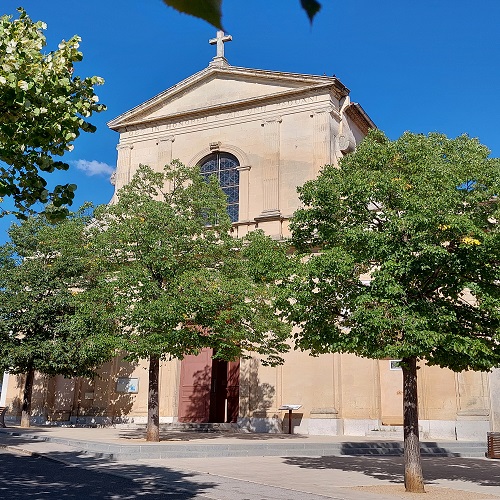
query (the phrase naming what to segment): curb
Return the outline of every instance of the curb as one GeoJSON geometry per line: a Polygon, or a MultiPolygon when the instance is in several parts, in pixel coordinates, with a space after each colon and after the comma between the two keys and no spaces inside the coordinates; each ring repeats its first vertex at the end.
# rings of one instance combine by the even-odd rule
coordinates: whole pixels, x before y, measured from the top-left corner
{"type": "MultiPolygon", "coordinates": [[[[72,462],[65,460],[61,458],[51,456],[49,451],[48,453],[33,451],[25,449],[20,446],[14,445],[7,445],[0,442],[0,449],[4,449],[22,454],[28,456],[35,458],[42,458],[50,461],[60,463],[71,467],[75,467],[79,465],[72,462]]],[[[89,453],[84,450],[75,449],[72,453],[76,455],[84,454],[90,457],[95,458],[103,458],[108,460],[111,464],[112,456],[105,456],[105,454],[93,453],[89,453]]],[[[86,466],[83,463],[82,466],[86,466]]]]}
{"type": "MultiPolygon", "coordinates": [[[[71,448],[70,453],[82,454],[111,461],[144,459],[195,458],[259,456],[328,456],[387,457],[403,455],[403,443],[398,441],[361,441],[357,442],[343,441],[327,443],[323,442],[289,442],[277,443],[261,442],[245,443],[241,442],[221,443],[208,442],[204,443],[187,441],[182,444],[169,442],[124,444],[120,442],[96,441],[58,436],[23,433],[12,431],[2,431],[0,434],[8,435],[15,438],[21,438],[34,443],[50,443],[59,444],[71,448]]],[[[422,441],[421,446],[422,457],[484,458],[487,448],[484,442],[434,442],[422,441]]],[[[21,443],[17,449],[23,449],[21,443]]]]}

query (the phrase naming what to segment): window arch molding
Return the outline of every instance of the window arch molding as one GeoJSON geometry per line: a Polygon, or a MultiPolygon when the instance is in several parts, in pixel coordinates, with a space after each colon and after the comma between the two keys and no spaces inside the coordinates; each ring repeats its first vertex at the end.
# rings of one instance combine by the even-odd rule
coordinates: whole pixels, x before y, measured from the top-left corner
{"type": "Polygon", "coordinates": [[[248,157],[244,151],[237,147],[229,144],[224,143],[220,143],[220,146],[216,150],[210,149],[210,147],[205,148],[192,157],[188,164],[189,167],[193,167],[199,164],[199,163],[204,157],[208,156],[213,153],[220,152],[226,152],[231,154],[235,156],[240,164],[239,169],[241,170],[246,169],[250,169],[250,165],[248,157]]]}
{"type": "Polygon", "coordinates": [[[239,163],[239,167],[236,167],[240,174],[239,187],[239,210],[238,223],[247,223],[249,220],[249,186],[251,166],[247,155],[243,150],[233,145],[221,142],[215,150],[208,147],[201,150],[191,158],[187,165],[190,167],[194,167],[200,164],[201,161],[208,156],[214,153],[229,153],[236,157],[239,163]]]}
{"type": "Polygon", "coordinates": [[[239,218],[239,198],[240,192],[239,185],[240,175],[238,159],[233,155],[226,152],[216,151],[203,158],[199,163],[200,171],[201,175],[207,180],[213,176],[217,179],[222,190],[227,197],[227,212],[232,223],[238,222],[239,218]]]}

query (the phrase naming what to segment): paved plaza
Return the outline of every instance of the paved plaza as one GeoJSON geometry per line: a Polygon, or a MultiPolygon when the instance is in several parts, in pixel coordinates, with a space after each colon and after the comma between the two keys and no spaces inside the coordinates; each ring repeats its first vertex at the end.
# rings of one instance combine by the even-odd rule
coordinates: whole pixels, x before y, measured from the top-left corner
{"type": "MultiPolygon", "coordinates": [[[[110,486],[119,477],[144,489],[136,497],[161,494],[166,498],[228,500],[265,500],[269,499],[298,500],[340,499],[349,500],[414,499],[422,496],[405,493],[402,483],[403,461],[401,454],[402,444],[398,440],[382,442],[365,438],[322,436],[299,436],[260,434],[223,434],[163,433],[161,443],[145,443],[143,428],[112,428],[36,427],[25,429],[14,428],[0,429],[0,444],[6,451],[20,455],[40,456],[56,465],[112,476],[110,486]],[[358,447],[372,444],[373,456],[356,456],[358,447]]],[[[459,455],[469,453],[472,443],[432,443],[437,456],[427,456],[423,461],[427,493],[424,500],[476,500],[500,498],[500,462],[483,458],[466,458],[459,455]]],[[[109,499],[131,498],[110,493],[109,499]]]]}

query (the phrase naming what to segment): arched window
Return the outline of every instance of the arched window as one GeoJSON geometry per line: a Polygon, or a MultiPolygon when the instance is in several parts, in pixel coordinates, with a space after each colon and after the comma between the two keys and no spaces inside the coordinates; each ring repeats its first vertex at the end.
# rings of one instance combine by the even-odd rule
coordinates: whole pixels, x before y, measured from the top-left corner
{"type": "Polygon", "coordinates": [[[222,189],[227,196],[227,209],[231,222],[237,222],[239,218],[239,163],[236,157],[232,154],[221,152],[216,152],[204,157],[199,163],[202,176],[208,179],[211,175],[215,175],[222,189]]]}

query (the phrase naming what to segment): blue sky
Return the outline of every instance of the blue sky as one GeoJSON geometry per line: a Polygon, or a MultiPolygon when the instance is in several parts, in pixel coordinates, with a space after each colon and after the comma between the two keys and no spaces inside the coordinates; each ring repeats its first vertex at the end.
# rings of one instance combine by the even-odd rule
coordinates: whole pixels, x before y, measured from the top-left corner
{"type": "MultiPolygon", "coordinates": [[[[311,27],[297,0],[223,0],[224,28],[234,38],[226,47],[226,57],[231,65],[321,75],[336,75],[351,91],[351,99],[360,103],[381,130],[394,140],[406,130],[421,133],[440,131],[452,137],[465,133],[478,138],[491,149],[493,156],[500,156],[500,131],[496,121],[500,111],[500,1],[492,0],[472,3],[464,0],[398,0],[375,1],[371,0],[322,0],[323,8],[311,27]]],[[[107,203],[113,194],[108,175],[116,163],[117,134],[106,127],[108,121],[207,66],[216,51],[207,41],[217,31],[206,22],[178,13],[158,0],[87,0],[83,2],[70,2],[62,0],[2,0],[0,14],[16,14],[16,9],[21,3],[32,19],[46,21],[47,50],[55,49],[61,39],[67,39],[76,34],[82,37],[81,49],[85,59],[75,66],[75,72],[82,76],[99,75],[107,82],[96,90],[101,100],[109,109],[90,120],[99,128],[95,134],[84,134],[76,141],[74,151],[64,157],[73,164],[68,172],[51,174],[50,183],[76,183],[78,187],[74,207],[90,200],[96,204],[107,203]]],[[[0,242],[5,241],[9,221],[0,219],[0,242]]]]}

